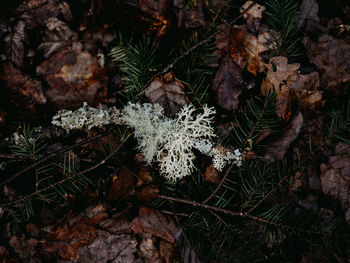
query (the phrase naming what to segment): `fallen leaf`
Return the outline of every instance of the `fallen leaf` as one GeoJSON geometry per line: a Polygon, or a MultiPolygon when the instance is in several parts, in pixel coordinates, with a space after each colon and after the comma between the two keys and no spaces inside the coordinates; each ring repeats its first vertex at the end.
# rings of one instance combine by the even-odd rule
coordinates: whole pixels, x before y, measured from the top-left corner
{"type": "Polygon", "coordinates": [[[174,231],[175,225],[171,219],[166,219],[164,215],[157,210],[144,207],[141,207],[139,211],[139,216],[134,219],[131,224],[131,229],[136,233],[148,233],[158,237],[171,243],[174,243],[174,231]]]}
{"type": "Polygon", "coordinates": [[[188,105],[189,101],[186,95],[183,84],[175,78],[175,76],[171,71],[155,79],[146,90],[145,94],[148,98],[152,104],[157,103],[161,105],[164,109],[167,116],[172,116],[176,114],[184,105],[188,105]]]}
{"type": "MultiPolygon", "coordinates": [[[[263,16],[263,12],[266,8],[263,6],[257,3],[255,3],[255,5],[248,10],[249,11],[243,14],[243,18],[246,20],[248,29],[253,32],[259,30],[261,23],[262,18],[263,16]]],[[[240,8],[240,12],[242,13],[254,2],[250,0],[249,0],[240,8]]]]}
{"type": "Polygon", "coordinates": [[[100,228],[110,233],[115,235],[120,234],[131,234],[132,232],[131,228],[130,227],[131,223],[125,219],[123,219],[107,218],[99,223],[100,228]]]}
{"type": "Polygon", "coordinates": [[[307,52],[307,56],[311,63],[315,64],[320,71],[321,71],[320,76],[321,76],[320,85],[323,89],[324,88],[338,87],[341,82],[345,83],[350,81],[350,62],[348,58],[350,55],[350,44],[344,40],[336,38],[332,36],[324,34],[318,37],[318,41],[316,42],[312,41],[309,37],[303,37],[303,43],[306,48],[307,52]]]}
{"type": "Polygon", "coordinates": [[[350,184],[350,150],[349,145],[342,142],[339,142],[336,146],[333,155],[329,157],[327,163],[322,163],[320,167],[321,173],[320,177],[321,181],[321,189],[323,193],[329,195],[334,199],[339,201],[341,205],[345,210],[350,208],[349,190],[350,184]]]}
{"type": "Polygon", "coordinates": [[[157,198],[157,194],[159,193],[159,189],[155,186],[147,186],[143,188],[142,188],[140,193],[137,196],[138,200],[143,203],[151,203],[153,199],[157,198]]]}
{"type": "Polygon", "coordinates": [[[298,26],[299,28],[304,27],[307,32],[311,32],[311,30],[312,26],[310,25],[316,22],[317,23],[320,21],[318,15],[319,9],[318,4],[316,0],[303,0],[299,8],[299,16],[297,22],[298,22],[298,26]]]}
{"type": "Polygon", "coordinates": [[[274,57],[270,59],[270,62],[267,67],[268,69],[266,76],[261,85],[261,93],[265,96],[271,91],[276,92],[276,113],[278,117],[287,122],[292,114],[291,110],[292,108],[292,102],[294,98],[294,90],[290,89],[291,85],[299,78],[298,70],[300,66],[298,63],[288,64],[288,59],[285,57],[274,57]]]}
{"type": "Polygon", "coordinates": [[[20,238],[16,236],[12,236],[9,241],[9,244],[19,257],[23,260],[32,258],[37,252],[37,248],[38,242],[37,240],[33,238],[27,239],[23,236],[20,238]]]}
{"type": "Polygon", "coordinates": [[[22,68],[23,64],[24,52],[24,46],[23,42],[25,37],[25,31],[24,31],[26,26],[25,22],[21,20],[19,20],[13,29],[11,33],[4,38],[5,45],[7,58],[16,66],[20,68],[22,68]]]}
{"type": "Polygon", "coordinates": [[[299,77],[298,72],[300,65],[299,63],[288,64],[288,59],[285,57],[275,57],[271,58],[268,66],[268,70],[266,76],[261,85],[261,92],[265,97],[270,90],[276,92],[277,97],[280,95],[284,86],[288,87],[299,77]]]}
{"type": "Polygon", "coordinates": [[[36,71],[38,75],[43,77],[47,85],[45,92],[47,99],[59,108],[70,108],[78,106],[81,106],[84,101],[88,102],[90,104],[95,105],[102,101],[106,96],[107,89],[106,86],[106,76],[97,59],[87,52],[86,51],[79,53],[69,50],[63,50],[53,55],[36,68],[36,71]]]}
{"type": "Polygon", "coordinates": [[[39,105],[45,104],[47,99],[43,91],[41,81],[36,79],[32,79],[29,75],[23,73],[18,69],[14,67],[11,63],[6,63],[3,67],[3,72],[0,76],[0,79],[3,85],[2,88],[2,94],[6,96],[6,100],[13,105],[16,109],[15,115],[10,116],[15,119],[26,118],[36,118],[40,117],[38,112],[39,110],[39,105]]]}
{"type": "Polygon", "coordinates": [[[45,28],[42,42],[37,49],[44,51],[44,57],[47,58],[57,51],[67,46],[74,35],[77,39],[77,34],[72,31],[67,25],[67,24],[60,20],[56,18],[49,18],[45,24],[46,28],[45,28]]]}
{"type": "Polygon", "coordinates": [[[106,231],[98,230],[96,239],[87,247],[82,247],[77,251],[84,263],[123,263],[135,262],[135,256],[134,254],[137,250],[136,246],[138,245],[137,239],[129,235],[112,235],[106,231]]]}
{"type": "Polygon", "coordinates": [[[264,155],[265,160],[270,161],[268,162],[273,162],[277,160],[282,160],[288,149],[290,145],[298,136],[303,125],[303,116],[301,112],[299,112],[295,116],[290,123],[284,130],[280,137],[275,140],[274,142],[267,146],[265,156],[264,155]]]}
{"type": "Polygon", "coordinates": [[[176,12],[178,23],[178,27],[181,28],[183,27],[187,29],[192,28],[197,28],[205,25],[206,22],[205,22],[203,10],[203,5],[202,1],[195,1],[194,5],[186,6],[183,1],[179,0],[174,0],[174,6],[178,8],[177,12],[176,12]]]}
{"type": "MultiPolygon", "coordinates": [[[[273,38],[271,35],[272,31],[270,32],[261,32],[256,36],[247,32],[244,39],[245,43],[247,66],[247,70],[256,76],[258,73],[263,71],[266,67],[262,54],[269,51],[272,48],[273,38]]],[[[276,35],[276,33],[273,34],[276,35]]]]}
{"type": "Polygon", "coordinates": [[[209,182],[216,184],[219,184],[220,182],[219,175],[218,171],[214,168],[213,164],[212,164],[207,167],[204,175],[204,179],[209,182]]]}
{"type": "Polygon", "coordinates": [[[158,0],[160,1],[154,0],[139,0],[138,3],[139,8],[144,12],[150,15],[156,15],[160,16],[165,17],[169,7],[169,1],[167,0],[158,0]]]}
{"type": "Polygon", "coordinates": [[[227,110],[233,110],[238,108],[239,101],[238,98],[242,92],[243,88],[243,81],[241,73],[241,69],[232,61],[231,57],[226,56],[223,60],[217,72],[212,86],[213,90],[217,93],[217,101],[219,105],[223,108],[227,110]]]}
{"type": "Polygon", "coordinates": [[[139,255],[143,258],[145,263],[162,263],[162,261],[160,257],[160,254],[158,250],[155,245],[156,240],[157,239],[151,236],[153,235],[148,234],[144,234],[143,233],[141,242],[139,246],[139,251],[140,251],[139,255]]]}
{"type": "Polygon", "coordinates": [[[121,169],[117,176],[114,178],[112,186],[108,194],[107,199],[109,201],[115,200],[119,200],[130,192],[134,185],[134,178],[137,176],[133,174],[133,172],[126,168],[122,169],[121,169]]]}
{"type": "Polygon", "coordinates": [[[199,263],[201,262],[197,255],[195,251],[187,239],[182,230],[182,229],[177,227],[175,230],[174,234],[175,236],[176,244],[179,248],[182,261],[182,262],[187,263],[199,263]]]}
{"type": "Polygon", "coordinates": [[[166,241],[162,240],[161,240],[159,245],[159,249],[160,255],[165,262],[166,263],[171,263],[175,261],[173,261],[175,249],[174,244],[172,244],[166,241]]]}

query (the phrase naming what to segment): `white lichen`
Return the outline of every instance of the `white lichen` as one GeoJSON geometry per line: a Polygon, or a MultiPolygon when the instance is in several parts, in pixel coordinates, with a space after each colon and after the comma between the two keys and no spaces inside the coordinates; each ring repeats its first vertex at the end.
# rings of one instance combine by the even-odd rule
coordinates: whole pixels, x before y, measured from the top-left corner
{"type": "Polygon", "coordinates": [[[74,112],[65,110],[58,113],[53,119],[52,123],[68,130],[73,129],[89,128],[111,124],[122,124],[134,130],[134,136],[138,143],[138,149],[145,156],[145,160],[150,164],[155,161],[159,164],[160,172],[170,181],[176,181],[192,173],[195,168],[193,161],[195,157],[192,149],[196,149],[202,153],[213,158],[213,163],[215,168],[220,171],[230,162],[235,162],[236,165],[241,165],[242,159],[242,155],[238,149],[232,152],[226,148],[219,146],[214,147],[212,139],[216,136],[212,124],[215,110],[206,106],[203,107],[203,113],[199,113],[195,114],[196,110],[192,104],[184,106],[176,115],[174,120],[164,116],[164,110],[160,105],[147,103],[143,104],[135,103],[130,103],[123,109],[121,113],[115,108],[105,109],[101,108],[97,109],[89,107],[84,103],[83,107],[74,112]]]}
{"type": "Polygon", "coordinates": [[[112,124],[120,124],[120,111],[114,107],[106,109],[102,108],[97,108],[89,107],[85,101],[83,106],[75,111],[67,110],[61,110],[53,117],[52,124],[64,128],[68,132],[74,129],[81,129],[85,128],[90,129],[94,127],[101,127],[105,125],[112,124]]]}

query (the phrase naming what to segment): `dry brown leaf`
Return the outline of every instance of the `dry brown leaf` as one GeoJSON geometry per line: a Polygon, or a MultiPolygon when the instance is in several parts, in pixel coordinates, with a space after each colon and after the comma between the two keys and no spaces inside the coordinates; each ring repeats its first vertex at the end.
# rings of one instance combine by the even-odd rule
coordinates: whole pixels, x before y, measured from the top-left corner
{"type": "Polygon", "coordinates": [[[84,259],[80,262],[89,263],[122,263],[135,262],[135,253],[138,249],[136,247],[138,243],[135,237],[133,237],[130,235],[112,235],[106,231],[98,230],[96,238],[91,245],[82,247],[77,250],[78,255],[79,253],[79,258],[84,259]]]}
{"type": "MultiPolygon", "coordinates": [[[[263,12],[265,9],[265,7],[258,4],[259,3],[254,3],[256,4],[247,11],[249,12],[244,13],[243,16],[247,23],[247,28],[251,31],[255,32],[255,31],[259,30],[261,23],[262,18],[263,16],[263,12]]],[[[250,0],[249,0],[241,7],[240,12],[242,13],[254,2],[250,0]]]]}
{"type": "Polygon", "coordinates": [[[264,158],[269,162],[273,162],[277,160],[282,160],[290,145],[298,136],[303,125],[303,116],[301,112],[300,112],[296,114],[296,115],[292,120],[289,126],[286,127],[280,137],[275,140],[274,142],[267,146],[266,151],[264,158]]]}
{"type": "Polygon", "coordinates": [[[81,106],[84,101],[86,101],[90,104],[95,105],[102,101],[106,97],[107,93],[106,83],[107,79],[103,69],[96,58],[86,51],[78,53],[70,50],[63,50],[53,55],[36,68],[37,75],[44,77],[43,78],[47,84],[47,88],[45,90],[45,94],[50,101],[59,108],[71,108],[77,106],[81,106]]]}
{"type": "Polygon", "coordinates": [[[145,94],[148,98],[152,104],[157,103],[161,105],[164,109],[167,116],[172,116],[176,114],[183,106],[188,104],[189,101],[186,95],[184,87],[182,83],[176,79],[174,73],[170,72],[155,79],[146,90],[145,94]]]}
{"type": "Polygon", "coordinates": [[[246,34],[245,41],[245,45],[247,56],[246,61],[247,59],[247,70],[256,76],[258,72],[262,72],[265,68],[265,64],[262,59],[261,56],[263,53],[269,51],[273,42],[270,33],[266,32],[265,32],[258,34],[258,36],[257,36],[250,34],[246,34]]]}
{"type": "Polygon", "coordinates": [[[330,156],[327,163],[322,163],[320,167],[321,171],[320,180],[321,178],[321,189],[323,193],[329,195],[336,200],[338,200],[343,208],[346,209],[350,208],[349,188],[350,186],[350,150],[349,145],[341,142],[336,145],[334,155],[330,156]]]}
{"type": "Polygon", "coordinates": [[[175,261],[172,261],[174,256],[175,249],[174,244],[172,244],[166,241],[162,240],[161,239],[159,247],[160,255],[165,261],[165,263],[171,263],[175,261]]]}
{"type": "Polygon", "coordinates": [[[39,45],[38,49],[44,51],[44,57],[49,58],[53,53],[66,46],[71,43],[69,41],[72,37],[77,38],[77,33],[75,33],[68,27],[66,23],[56,18],[49,18],[45,24],[46,27],[43,34],[43,42],[39,45]]]}
{"type": "Polygon", "coordinates": [[[153,236],[150,234],[143,234],[142,237],[141,244],[140,242],[139,249],[140,252],[139,255],[142,259],[143,258],[145,263],[162,263],[162,262],[159,251],[158,250],[155,245],[156,241],[157,241],[155,237],[151,237],[153,236]]]}
{"type": "Polygon", "coordinates": [[[285,57],[274,57],[270,59],[270,60],[266,77],[263,81],[261,87],[261,92],[265,97],[269,91],[275,91],[277,96],[281,96],[280,95],[284,86],[289,87],[299,76],[298,72],[300,65],[299,63],[288,64],[288,59],[285,57]]]}
{"type": "Polygon", "coordinates": [[[209,182],[216,184],[219,184],[220,182],[219,175],[218,171],[214,168],[213,164],[212,164],[207,167],[207,168],[204,175],[204,179],[209,182]]]}
{"type": "Polygon", "coordinates": [[[24,52],[24,44],[23,44],[25,37],[25,29],[26,25],[24,21],[21,20],[20,19],[14,27],[11,33],[7,35],[4,39],[6,53],[8,60],[12,62],[13,64],[19,68],[22,68],[23,64],[24,52]]]}
{"type": "Polygon", "coordinates": [[[233,62],[230,56],[226,56],[223,60],[216,74],[212,87],[215,92],[217,92],[217,101],[220,106],[225,109],[229,110],[233,110],[238,108],[239,101],[238,98],[242,92],[243,88],[243,81],[241,73],[241,69],[233,62]]]}
{"type": "Polygon", "coordinates": [[[171,243],[174,243],[174,233],[175,225],[170,218],[166,219],[164,215],[157,210],[144,207],[141,207],[139,211],[139,216],[132,221],[131,228],[135,233],[148,233],[158,237],[171,243]]]}
{"type": "Polygon", "coordinates": [[[38,242],[37,240],[33,238],[27,239],[23,236],[20,238],[16,236],[12,236],[9,241],[9,244],[12,248],[22,260],[29,259],[33,257],[37,252],[37,248],[38,242]]]}
{"type": "Polygon", "coordinates": [[[278,37],[276,33],[265,26],[261,29],[257,35],[250,33],[245,24],[242,26],[228,27],[218,34],[216,36],[216,43],[217,47],[221,52],[221,56],[225,56],[228,52],[229,53],[234,62],[243,70],[246,66],[248,71],[255,75],[259,72],[262,72],[265,68],[265,64],[262,55],[269,51],[272,46],[273,40],[271,33],[278,37]]]}
{"type": "Polygon", "coordinates": [[[114,177],[112,186],[106,199],[110,201],[114,200],[118,200],[126,195],[130,192],[134,185],[134,179],[136,176],[133,172],[126,168],[122,168],[117,176],[114,177]]]}
{"type": "Polygon", "coordinates": [[[156,15],[160,16],[165,17],[166,14],[169,7],[169,1],[167,0],[158,0],[160,1],[154,0],[139,0],[138,3],[138,5],[142,11],[150,15],[156,15]]]}
{"type": "Polygon", "coordinates": [[[263,81],[261,85],[261,92],[265,97],[270,91],[274,91],[276,94],[276,113],[283,121],[288,121],[292,114],[291,110],[292,102],[294,98],[294,91],[289,88],[298,79],[299,75],[298,70],[300,66],[298,63],[288,64],[288,59],[285,57],[274,57],[270,59],[270,61],[266,77],[263,81]]]}
{"type": "Polygon", "coordinates": [[[321,81],[320,85],[324,88],[338,87],[341,82],[350,82],[350,44],[344,40],[335,38],[329,35],[322,35],[318,37],[318,42],[313,42],[310,38],[306,37],[303,39],[303,43],[307,50],[307,55],[311,63],[315,64],[321,72],[321,81]]]}
{"type": "Polygon", "coordinates": [[[45,104],[47,100],[42,88],[41,80],[33,79],[28,75],[23,73],[19,70],[13,67],[11,63],[6,63],[3,68],[3,72],[0,76],[0,79],[3,84],[2,90],[5,95],[9,98],[9,102],[16,106],[17,108],[16,114],[15,118],[32,118],[39,117],[37,107],[38,104],[45,104]]]}
{"type": "Polygon", "coordinates": [[[184,5],[184,1],[178,0],[174,0],[174,6],[178,8],[177,12],[176,13],[179,27],[190,28],[197,28],[206,24],[203,11],[203,5],[202,1],[196,1],[194,5],[192,6],[186,6],[184,5]]]}

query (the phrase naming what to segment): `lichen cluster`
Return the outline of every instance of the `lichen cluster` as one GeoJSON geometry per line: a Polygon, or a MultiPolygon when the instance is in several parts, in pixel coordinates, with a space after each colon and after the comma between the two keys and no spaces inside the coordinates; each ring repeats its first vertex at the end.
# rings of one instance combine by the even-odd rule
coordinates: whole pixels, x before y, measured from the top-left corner
{"type": "Polygon", "coordinates": [[[135,137],[138,143],[138,148],[145,157],[145,160],[150,164],[155,161],[159,164],[160,172],[170,181],[176,181],[192,173],[195,167],[193,162],[195,158],[193,151],[195,149],[212,158],[214,167],[220,171],[229,163],[232,162],[239,166],[242,162],[242,155],[239,150],[231,151],[221,146],[215,146],[213,142],[215,135],[212,123],[215,112],[214,108],[203,106],[203,113],[199,113],[195,114],[196,110],[192,104],[184,106],[176,115],[172,120],[164,115],[164,110],[160,105],[146,103],[142,104],[136,103],[129,103],[121,112],[114,107],[106,109],[100,108],[96,109],[88,106],[85,102],[83,106],[75,111],[62,110],[54,117],[52,123],[68,130],[75,129],[98,127],[109,124],[121,124],[133,129],[135,137]]]}

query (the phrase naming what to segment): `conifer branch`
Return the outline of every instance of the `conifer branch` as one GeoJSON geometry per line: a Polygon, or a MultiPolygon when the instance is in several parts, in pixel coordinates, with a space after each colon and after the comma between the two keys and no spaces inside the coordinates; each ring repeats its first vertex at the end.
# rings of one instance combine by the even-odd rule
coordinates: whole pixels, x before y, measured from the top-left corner
{"type": "Polygon", "coordinates": [[[204,209],[216,211],[225,214],[246,219],[249,219],[261,224],[274,226],[279,228],[293,231],[298,232],[303,232],[309,234],[321,236],[335,237],[340,238],[344,238],[344,235],[335,234],[324,232],[310,230],[291,226],[275,222],[267,219],[252,215],[248,213],[244,212],[238,212],[225,209],[221,208],[200,203],[195,201],[191,201],[179,198],[161,195],[157,195],[158,198],[179,203],[181,203],[195,207],[204,208],[204,209]]]}
{"type": "Polygon", "coordinates": [[[5,208],[10,207],[17,204],[30,199],[35,196],[39,195],[42,193],[55,188],[56,187],[68,181],[83,175],[92,171],[98,168],[103,165],[110,159],[119,151],[122,146],[131,135],[132,134],[128,134],[126,138],[121,142],[117,148],[106,157],[98,163],[90,167],[85,170],[54,183],[49,185],[50,186],[45,187],[25,196],[19,199],[5,203],[0,204],[0,207],[4,207],[5,208]]]}
{"type": "Polygon", "coordinates": [[[179,56],[177,57],[162,70],[160,71],[151,78],[143,87],[141,91],[137,94],[136,95],[132,101],[133,102],[137,100],[144,93],[146,89],[151,83],[154,79],[158,77],[167,72],[174,67],[174,65],[178,63],[179,61],[199,47],[207,43],[218,34],[225,30],[228,26],[231,26],[235,24],[239,19],[243,17],[244,14],[248,12],[251,8],[257,4],[257,0],[255,0],[244,10],[243,10],[241,14],[232,21],[221,28],[217,30],[206,38],[194,45],[190,48],[188,49],[179,56]]]}
{"type": "Polygon", "coordinates": [[[111,128],[109,130],[102,133],[96,135],[90,138],[84,139],[75,143],[74,145],[70,146],[69,146],[55,150],[48,155],[39,160],[35,162],[23,169],[18,172],[11,177],[0,183],[0,187],[6,184],[7,184],[15,179],[19,176],[33,169],[39,165],[60,154],[64,153],[73,149],[81,145],[83,145],[107,135],[111,132],[111,128]]]}

